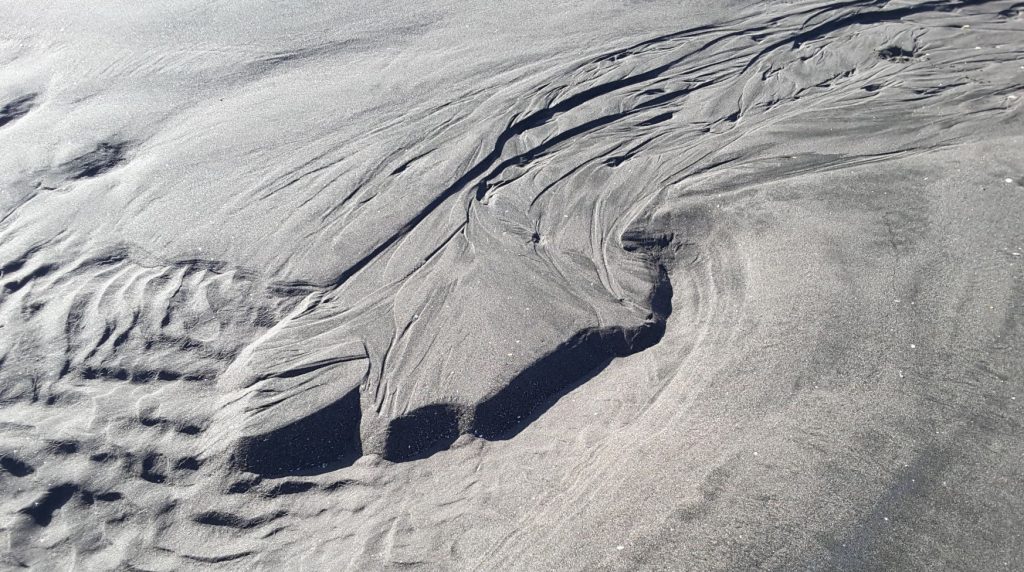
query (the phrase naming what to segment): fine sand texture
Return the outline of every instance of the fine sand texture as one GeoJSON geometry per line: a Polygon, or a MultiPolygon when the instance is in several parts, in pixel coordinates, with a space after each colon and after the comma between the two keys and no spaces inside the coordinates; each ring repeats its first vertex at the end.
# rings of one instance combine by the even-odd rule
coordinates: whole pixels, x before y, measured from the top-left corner
{"type": "Polygon", "coordinates": [[[23,1],[0,5],[0,569],[79,570],[930,570],[1024,570],[1024,4],[1008,0],[684,1],[487,2],[23,1]]]}

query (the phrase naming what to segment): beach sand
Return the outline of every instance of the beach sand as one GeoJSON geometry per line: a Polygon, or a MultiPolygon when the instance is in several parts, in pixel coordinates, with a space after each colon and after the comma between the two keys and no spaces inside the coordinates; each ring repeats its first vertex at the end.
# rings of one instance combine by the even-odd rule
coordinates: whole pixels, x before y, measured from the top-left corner
{"type": "Polygon", "coordinates": [[[1024,570],[1024,8],[1009,1],[686,2],[482,3],[206,3],[177,0],[162,4],[21,2],[7,6],[0,55],[0,568],[108,570],[1024,570]]]}

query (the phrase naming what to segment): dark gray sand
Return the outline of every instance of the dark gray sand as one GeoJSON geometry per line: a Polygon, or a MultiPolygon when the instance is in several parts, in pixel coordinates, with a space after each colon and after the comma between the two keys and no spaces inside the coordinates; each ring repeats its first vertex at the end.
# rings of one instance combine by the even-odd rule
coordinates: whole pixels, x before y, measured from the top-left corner
{"type": "Polygon", "coordinates": [[[10,1],[2,6],[0,66],[0,568],[111,570],[1022,570],[1024,559],[1024,5],[1010,1],[676,2],[217,3],[10,1]]]}

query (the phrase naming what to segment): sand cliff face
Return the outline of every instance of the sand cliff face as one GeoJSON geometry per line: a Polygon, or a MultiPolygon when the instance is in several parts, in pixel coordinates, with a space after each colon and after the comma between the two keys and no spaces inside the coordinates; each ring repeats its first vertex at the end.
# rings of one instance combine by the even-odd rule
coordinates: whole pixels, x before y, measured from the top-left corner
{"type": "Polygon", "coordinates": [[[563,7],[355,6],[18,6],[0,57],[0,469],[2,566],[167,569],[187,567],[391,569],[1014,569],[1023,566],[1020,482],[1024,212],[1024,7],[1008,1],[596,4],[563,7]]]}

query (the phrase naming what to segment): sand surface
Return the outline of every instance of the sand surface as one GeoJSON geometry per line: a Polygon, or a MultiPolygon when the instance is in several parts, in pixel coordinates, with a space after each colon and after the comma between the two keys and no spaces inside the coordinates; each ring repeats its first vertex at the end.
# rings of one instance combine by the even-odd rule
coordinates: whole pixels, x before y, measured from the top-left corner
{"type": "Polygon", "coordinates": [[[1024,3],[970,0],[461,2],[25,2],[0,3],[0,439],[0,569],[91,570],[1022,570],[1024,561],[1024,3]]]}

